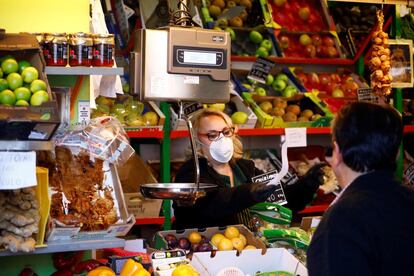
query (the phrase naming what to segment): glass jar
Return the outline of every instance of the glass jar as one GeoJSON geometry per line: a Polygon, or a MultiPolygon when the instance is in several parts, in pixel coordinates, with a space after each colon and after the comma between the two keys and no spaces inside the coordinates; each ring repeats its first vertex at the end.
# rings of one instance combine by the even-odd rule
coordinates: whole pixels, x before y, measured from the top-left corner
{"type": "Polygon", "coordinates": [[[93,36],[93,59],[92,64],[93,66],[97,66],[112,67],[114,64],[114,35],[110,34],[97,34],[93,36]]]}
{"type": "Polygon", "coordinates": [[[68,45],[66,35],[65,33],[55,33],[51,34],[47,32],[44,36],[43,51],[47,66],[66,66],[68,62],[68,45]]]}
{"type": "Polygon", "coordinates": [[[69,35],[69,66],[90,66],[92,61],[93,39],[89,34],[83,33],[78,33],[69,35]]]}

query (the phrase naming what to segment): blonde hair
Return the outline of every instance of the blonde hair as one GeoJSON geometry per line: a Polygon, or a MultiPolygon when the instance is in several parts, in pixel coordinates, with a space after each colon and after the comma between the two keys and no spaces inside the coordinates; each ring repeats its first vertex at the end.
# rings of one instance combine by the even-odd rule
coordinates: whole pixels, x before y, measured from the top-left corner
{"type": "MultiPolygon", "coordinates": [[[[207,117],[212,116],[216,116],[222,118],[228,127],[234,127],[233,123],[231,119],[228,115],[221,111],[216,109],[209,108],[205,108],[197,112],[195,116],[192,119],[193,128],[193,132],[196,136],[199,131],[201,119],[207,117]]],[[[232,138],[234,147],[233,156],[230,162],[234,162],[238,159],[243,158],[243,146],[241,141],[239,137],[235,134],[232,138]]],[[[199,156],[205,157],[200,149],[198,149],[197,152],[199,156]]],[[[191,153],[191,147],[188,153],[192,154],[191,153]]],[[[198,136],[194,138],[198,141],[198,136]]]]}

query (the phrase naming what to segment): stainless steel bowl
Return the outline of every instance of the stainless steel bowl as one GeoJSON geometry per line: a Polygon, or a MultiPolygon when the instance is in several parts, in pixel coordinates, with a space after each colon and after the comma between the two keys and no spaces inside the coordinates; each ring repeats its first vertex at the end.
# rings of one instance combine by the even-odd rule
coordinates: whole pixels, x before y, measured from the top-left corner
{"type": "Polygon", "coordinates": [[[200,197],[204,197],[207,192],[215,189],[218,185],[211,184],[199,183],[198,188],[195,183],[156,183],[154,184],[144,184],[140,186],[141,193],[147,198],[162,199],[185,200],[194,200],[200,197]]]}

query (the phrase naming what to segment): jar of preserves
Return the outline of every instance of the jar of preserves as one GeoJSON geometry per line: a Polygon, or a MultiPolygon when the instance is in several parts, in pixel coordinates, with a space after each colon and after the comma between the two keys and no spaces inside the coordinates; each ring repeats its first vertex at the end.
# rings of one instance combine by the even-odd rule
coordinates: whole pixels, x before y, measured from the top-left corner
{"type": "Polygon", "coordinates": [[[110,34],[95,34],[93,37],[93,58],[92,65],[95,66],[99,66],[112,67],[114,64],[114,35],[110,34]]]}
{"type": "Polygon", "coordinates": [[[66,66],[68,62],[68,45],[66,35],[65,33],[47,33],[44,35],[43,46],[43,52],[47,66],[66,66]]]}
{"type": "Polygon", "coordinates": [[[92,61],[93,39],[89,34],[83,33],[78,33],[69,35],[69,66],[90,66],[92,61]]]}

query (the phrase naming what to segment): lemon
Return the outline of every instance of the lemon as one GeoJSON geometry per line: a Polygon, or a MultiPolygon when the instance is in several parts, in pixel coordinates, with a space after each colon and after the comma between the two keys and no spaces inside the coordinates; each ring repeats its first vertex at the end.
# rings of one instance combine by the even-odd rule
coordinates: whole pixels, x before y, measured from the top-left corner
{"type": "Polygon", "coordinates": [[[193,244],[196,244],[200,242],[202,238],[200,234],[197,232],[194,231],[190,233],[188,237],[189,241],[193,244]]]}
{"type": "Polygon", "coordinates": [[[218,245],[223,238],[225,238],[223,234],[219,233],[216,233],[216,234],[212,236],[211,241],[212,244],[216,247],[218,247],[218,245]]]}
{"type": "Polygon", "coordinates": [[[232,238],[231,241],[234,248],[239,251],[243,250],[244,246],[243,240],[238,237],[234,238],[232,238]]]}
{"type": "Polygon", "coordinates": [[[175,269],[174,270],[171,275],[174,276],[198,276],[200,275],[193,267],[189,265],[183,264],[184,265],[180,265],[175,269]]]}
{"type": "Polygon", "coordinates": [[[243,247],[245,247],[247,245],[247,241],[246,237],[242,234],[240,232],[239,237],[241,239],[243,243],[243,247]]]}
{"type": "Polygon", "coordinates": [[[240,232],[239,231],[236,227],[232,226],[227,227],[224,234],[226,238],[230,239],[234,238],[239,237],[240,232]]]}
{"type": "Polygon", "coordinates": [[[226,238],[222,238],[217,247],[218,249],[218,250],[222,251],[229,250],[233,250],[233,244],[231,240],[226,238]]]}

